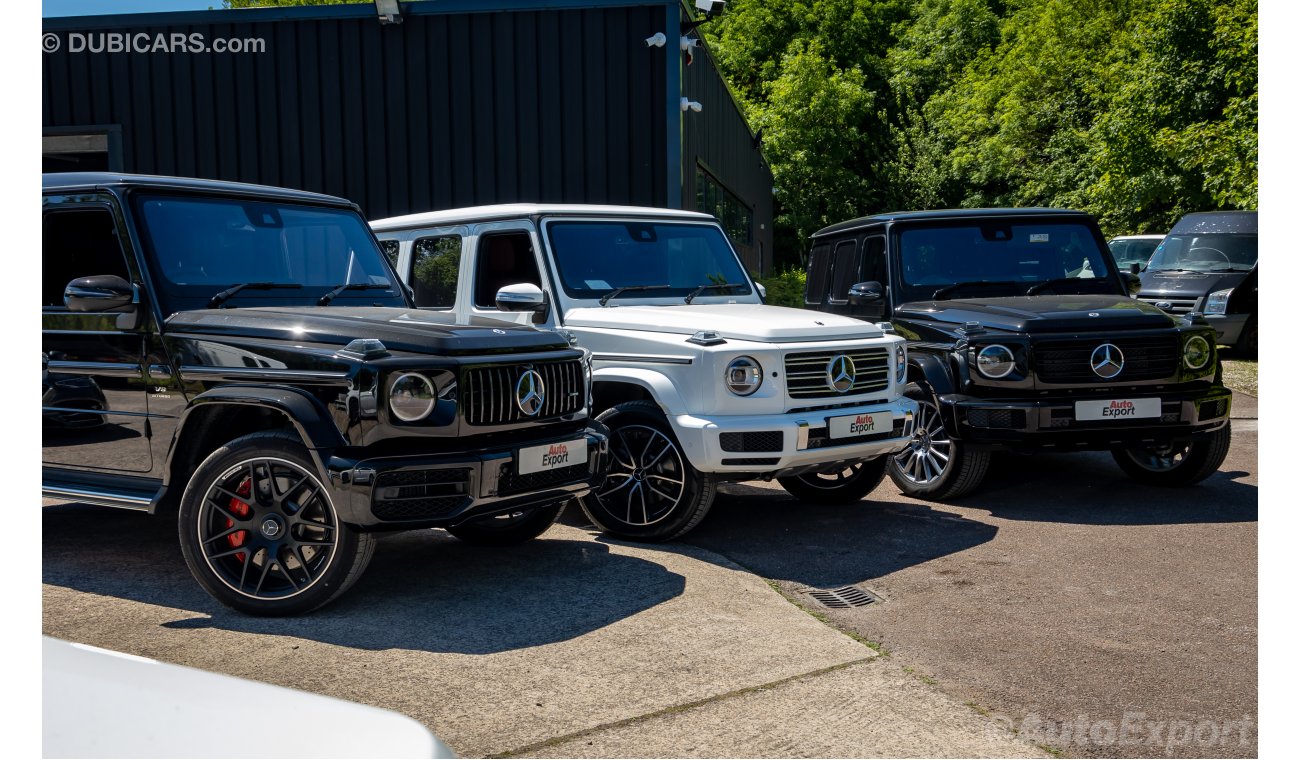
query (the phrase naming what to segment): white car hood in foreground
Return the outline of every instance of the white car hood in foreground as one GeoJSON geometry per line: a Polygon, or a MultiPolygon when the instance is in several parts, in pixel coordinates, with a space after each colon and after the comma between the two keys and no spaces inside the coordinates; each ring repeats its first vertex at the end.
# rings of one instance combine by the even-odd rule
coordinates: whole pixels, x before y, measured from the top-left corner
{"type": "Polygon", "coordinates": [[[689,335],[701,330],[715,330],[724,338],[774,343],[879,338],[884,333],[873,324],[848,317],[807,310],[757,304],[703,304],[697,305],[654,306],[649,305],[617,306],[571,309],[565,316],[565,327],[582,328],[629,329],[689,335]]]}

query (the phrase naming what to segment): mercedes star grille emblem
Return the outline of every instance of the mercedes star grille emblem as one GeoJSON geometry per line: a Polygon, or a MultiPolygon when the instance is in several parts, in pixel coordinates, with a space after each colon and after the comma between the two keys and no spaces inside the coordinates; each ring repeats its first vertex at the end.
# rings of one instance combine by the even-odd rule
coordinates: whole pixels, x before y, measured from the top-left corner
{"type": "Polygon", "coordinates": [[[854,384],[856,377],[855,365],[850,357],[841,354],[831,358],[827,365],[825,376],[828,387],[839,393],[844,393],[850,390],[854,384]]]}
{"type": "Polygon", "coordinates": [[[515,389],[515,398],[518,408],[527,416],[536,416],[541,410],[544,404],[546,389],[542,378],[535,370],[526,370],[518,379],[515,389]]]}
{"type": "Polygon", "coordinates": [[[1124,356],[1117,346],[1107,343],[1098,346],[1091,354],[1091,367],[1095,374],[1104,379],[1112,379],[1122,371],[1124,364],[1124,356]]]}

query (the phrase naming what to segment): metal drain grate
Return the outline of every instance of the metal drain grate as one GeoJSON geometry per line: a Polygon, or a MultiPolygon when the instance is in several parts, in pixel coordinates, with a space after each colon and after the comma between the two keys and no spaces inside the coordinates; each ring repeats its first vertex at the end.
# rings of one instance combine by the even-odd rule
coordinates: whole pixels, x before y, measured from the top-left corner
{"type": "Polygon", "coordinates": [[[841,588],[829,590],[823,589],[803,589],[801,592],[824,607],[835,609],[862,607],[882,602],[881,597],[859,586],[847,586],[841,588]]]}

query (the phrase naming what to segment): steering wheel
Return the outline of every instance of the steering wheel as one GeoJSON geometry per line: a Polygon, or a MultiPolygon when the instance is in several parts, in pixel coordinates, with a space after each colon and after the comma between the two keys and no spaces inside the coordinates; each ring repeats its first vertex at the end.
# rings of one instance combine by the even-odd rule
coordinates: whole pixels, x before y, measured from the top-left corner
{"type": "Polygon", "coordinates": [[[1197,260],[1192,257],[1192,254],[1199,251],[1207,251],[1216,254],[1222,258],[1224,262],[1230,266],[1232,265],[1231,259],[1223,252],[1217,249],[1210,247],[1196,247],[1188,250],[1187,255],[1188,260],[1197,260]]]}

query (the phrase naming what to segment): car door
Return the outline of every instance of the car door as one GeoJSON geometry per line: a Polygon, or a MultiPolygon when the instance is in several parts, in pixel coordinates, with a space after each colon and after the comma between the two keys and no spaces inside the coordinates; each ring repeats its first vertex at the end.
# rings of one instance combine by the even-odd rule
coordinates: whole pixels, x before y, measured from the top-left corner
{"type": "Polygon", "coordinates": [[[140,282],[113,197],[107,194],[80,194],[70,197],[48,196],[43,203],[42,349],[43,377],[42,434],[44,465],[95,472],[147,474],[153,467],[148,416],[148,379],[144,371],[146,331],[131,322],[147,325],[149,320],[120,319],[121,313],[68,310],[63,303],[63,293],[70,280],[86,276],[115,275],[133,284],[140,282]]]}
{"type": "Polygon", "coordinates": [[[521,318],[518,312],[504,312],[496,307],[496,294],[503,286],[527,283],[537,286],[546,295],[547,307],[544,314],[537,315],[528,322],[542,328],[555,328],[557,304],[554,291],[544,278],[538,236],[529,222],[506,222],[480,225],[473,229],[471,255],[473,277],[467,291],[462,290],[472,315],[519,323],[521,318]]]}

